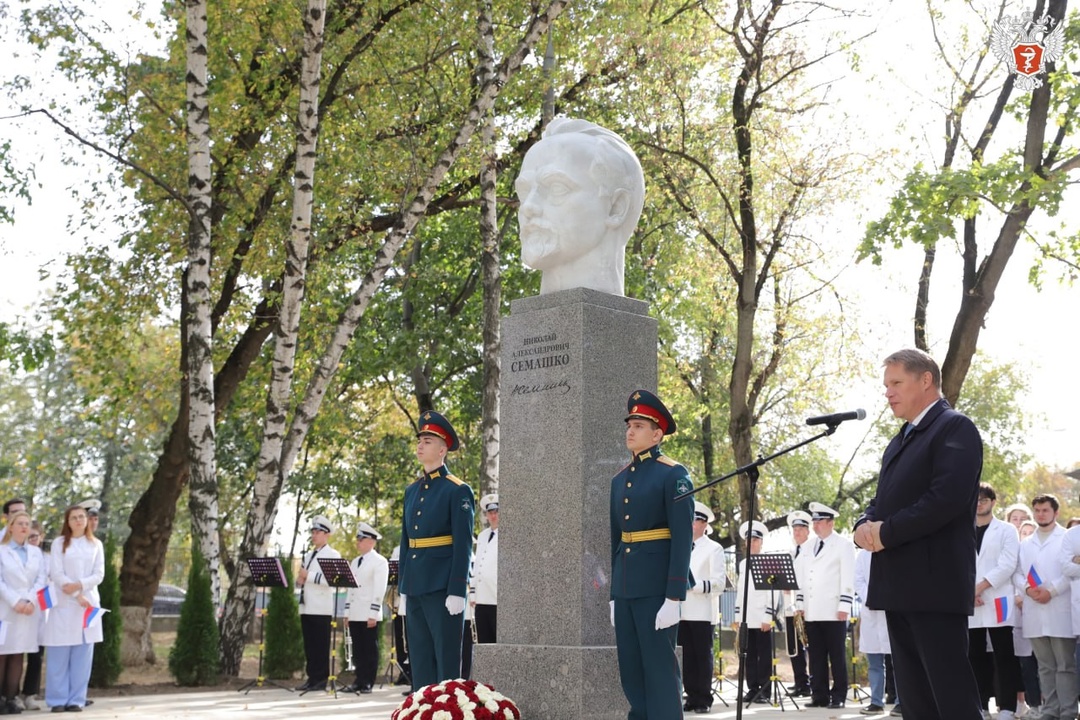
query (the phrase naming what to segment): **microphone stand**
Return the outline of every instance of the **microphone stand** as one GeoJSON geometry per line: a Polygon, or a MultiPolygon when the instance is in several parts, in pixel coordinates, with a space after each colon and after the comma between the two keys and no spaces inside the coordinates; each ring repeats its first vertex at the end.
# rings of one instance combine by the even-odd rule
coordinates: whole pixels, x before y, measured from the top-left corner
{"type": "MultiPolygon", "coordinates": [[[[689,497],[700,491],[736,476],[744,474],[748,477],[750,486],[749,499],[749,521],[752,522],[756,513],[756,493],[760,467],[770,461],[834,433],[842,419],[833,423],[829,423],[824,431],[796,444],[780,450],[766,457],[759,456],[756,460],[729,473],[676,496],[676,501],[689,497]]],[[[739,692],[745,694],[745,677],[749,638],[749,632],[742,634],[739,651],[740,662],[738,680],[739,692]]],[[[750,580],[749,563],[749,552],[747,552],[747,566],[742,591],[743,625],[748,627],[745,621],[747,612],[750,580]]],[[[744,702],[736,702],[736,720],[742,720],[744,702]]]]}

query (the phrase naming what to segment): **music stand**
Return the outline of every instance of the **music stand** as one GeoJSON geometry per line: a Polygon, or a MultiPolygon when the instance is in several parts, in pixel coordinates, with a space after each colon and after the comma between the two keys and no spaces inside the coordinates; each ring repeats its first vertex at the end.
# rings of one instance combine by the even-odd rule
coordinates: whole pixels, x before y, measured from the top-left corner
{"type": "MultiPolygon", "coordinates": [[[[748,564],[755,588],[760,591],[770,590],[774,612],[780,610],[776,601],[778,591],[799,589],[791,554],[784,553],[754,554],[749,555],[748,564]]],[[[794,697],[783,684],[778,674],[775,642],[776,624],[775,619],[770,625],[771,671],[770,679],[772,703],[774,707],[778,705],[784,711],[784,695],[796,708],[800,709],[794,697]]]]}
{"type": "MultiPolygon", "coordinates": [[[[329,586],[334,587],[334,597],[331,618],[330,671],[327,688],[336,698],[337,691],[336,662],[337,596],[337,588],[343,587],[348,588],[358,587],[348,562],[340,558],[317,558],[321,571],[329,586]]],[[[307,694],[304,690],[300,695],[307,694]]]]}
{"type": "MultiPolygon", "coordinates": [[[[245,559],[256,588],[287,587],[287,583],[280,559],[276,557],[253,557],[245,559]]],[[[265,651],[264,634],[265,619],[267,612],[266,602],[262,608],[255,607],[259,617],[259,639],[258,648],[259,652],[257,677],[240,687],[237,691],[244,691],[246,695],[252,687],[263,687],[267,682],[279,688],[293,692],[292,688],[287,687],[271,679],[267,680],[263,673],[264,649],[265,651]]]]}

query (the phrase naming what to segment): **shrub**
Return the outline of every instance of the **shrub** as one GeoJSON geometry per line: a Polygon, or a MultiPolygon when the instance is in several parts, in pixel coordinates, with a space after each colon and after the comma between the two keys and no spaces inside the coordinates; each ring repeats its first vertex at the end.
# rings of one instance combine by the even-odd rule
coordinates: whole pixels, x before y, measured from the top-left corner
{"type": "Polygon", "coordinates": [[[96,688],[110,688],[119,678],[122,668],[121,652],[122,640],[122,617],[120,611],[120,589],[119,576],[116,565],[117,548],[114,537],[110,534],[106,536],[104,547],[105,565],[104,578],[99,587],[100,607],[110,610],[102,617],[103,640],[94,651],[90,685],[96,688]]]}
{"type": "Polygon", "coordinates": [[[288,587],[274,587],[270,589],[265,626],[264,645],[264,675],[272,679],[290,679],[295,672],[304,669],[305,657],[298,606],[295,594],[295,587],[292,572],[292,563],[283,557],[282,562],[288,587]]]}
{"type": "Polygon", "coordinates": [[[211,582],[207,567],[196,542],[192,542],[192,561],[188,582],[188,590],[180,611],[176,640],[169,654],[169,671],[181,686],[200,686],[218,683],[220,646],[218,624],[212,595],[211,582]]]}

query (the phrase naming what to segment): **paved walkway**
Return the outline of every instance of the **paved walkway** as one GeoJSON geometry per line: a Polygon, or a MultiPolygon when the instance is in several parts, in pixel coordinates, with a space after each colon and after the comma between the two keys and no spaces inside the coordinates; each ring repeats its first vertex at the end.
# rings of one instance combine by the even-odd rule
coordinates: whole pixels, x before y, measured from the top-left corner
{"type": "MultiPolygon", "coordinates": [[[[241,718],[253,720],[295,720],[301,718],[318,718],[322,720],[387,720],[402,699],[401,687],[378,688],[370,695],[339,694],[337,698],[325,693],[310,693],[303,696],[270,686],[263,688],[254,688],[249,692],[223,691],[94,698],[96,702],[78,717],[93,720],[104,718],[175,720],[194,718],[241,718]]],[[[741,716],[755,720],[773,720],[798,716],[809,720],[848,719],[886,716],[862,716],[858,709],[866,703],[849,702],[844,710],[808,709],[801,705],[799,711],[787,700],[784,708],[756,705],[745,707],[741,716]]],[[[718,701],[710,714],[687,714],[686,718],[736,719],[734,692],[725,694],[729,707],[718,701]]],[[[44,717],[45,713],[23,713],[24,718],[44,717]]]]}

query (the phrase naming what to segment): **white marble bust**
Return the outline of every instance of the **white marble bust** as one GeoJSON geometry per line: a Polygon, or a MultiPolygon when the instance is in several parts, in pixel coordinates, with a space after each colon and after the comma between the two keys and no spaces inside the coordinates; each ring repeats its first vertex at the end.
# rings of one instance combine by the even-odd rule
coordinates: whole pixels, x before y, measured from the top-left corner
{"type": "Polygon", "coordinates": [[[515,187],[520,202],[519,219],[523,264],[542,272],[540,295],[581,287],[618,295],[624,295],[624,267],[625,247],[639,220],[644,200],[644,178],[638,158],[626,142],[609,130],[584,120],[557,118],[548,125],[541,140],[525,156],[515,187]]]}

